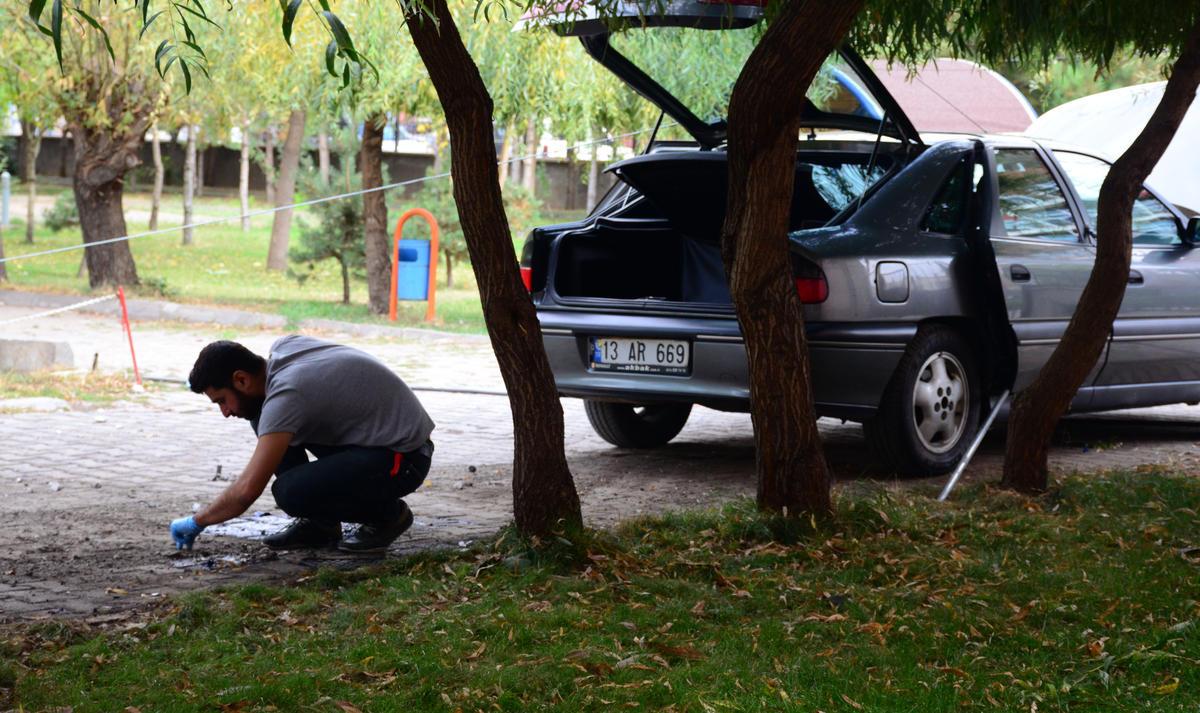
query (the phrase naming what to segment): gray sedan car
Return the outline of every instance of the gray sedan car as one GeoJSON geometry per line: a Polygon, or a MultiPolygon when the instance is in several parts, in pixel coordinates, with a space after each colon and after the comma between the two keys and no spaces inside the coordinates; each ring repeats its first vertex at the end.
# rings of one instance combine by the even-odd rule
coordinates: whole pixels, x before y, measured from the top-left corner
{"type": "MultiPolygon", "coordinates": [[[[861,422],[871,445],[887,465],[905,474],[945,473],[957,463],[980,425],[981,414],[1001,389],[1030,384],[1066,329],[1095,259],[1095,202],[1109,163],[1086,152],[1010,136],[920,136],[860,59],[847,49],[831,71],[843,88],[805,106],[805,133],[798,138],[790,243],[796,289],[803,303],[812,362],[812,385],[818,414],[861,422]]],[[[748,364],[717,247],[727,191],[723,122],[703,122],[613,47],[606,28],[574,25],[588,51],[687,129],[695,141],[655,142],[645,154],[612,165],[617,183],[584,221],[535,229],[526,241],[521,266],[539,315],[546,350],[561,394],[582,399],[596,433],[619,447],[652,447],[666,443],[682,429],[694,404],[735,412],[749,410],[748,364]]],[[[1078,412],[1200,401],[1200,251],[1192,249],[1197,227],[1147,187],[1135,205],[1133,262],[1128,289],[1108,347],[1071,407],[1078,412]]]]}

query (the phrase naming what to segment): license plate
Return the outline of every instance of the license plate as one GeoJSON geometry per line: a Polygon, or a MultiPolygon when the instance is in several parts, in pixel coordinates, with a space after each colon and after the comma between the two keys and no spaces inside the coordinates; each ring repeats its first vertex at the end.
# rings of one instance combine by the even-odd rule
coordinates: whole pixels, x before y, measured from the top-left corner
{"type": "Polygon", "coordinates": [[[622,337],[590,337],[590,369],[601,371],[614,371],[677,375],[687,375],[690,371],[690,343],[686,341],[649,339],[622,337]]]}

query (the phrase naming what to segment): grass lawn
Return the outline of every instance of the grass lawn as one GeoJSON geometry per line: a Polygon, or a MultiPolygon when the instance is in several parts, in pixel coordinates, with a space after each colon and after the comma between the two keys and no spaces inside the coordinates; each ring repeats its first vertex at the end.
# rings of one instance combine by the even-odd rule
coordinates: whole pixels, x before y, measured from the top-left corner
{"type": "Polygon", "coordinates": [[[613,534],[590,533],[531,552],[510,536],[469,552],[418,556],[346,574],[322,570],[289,587],[254,586],[186,598],[149,623],[100,634],[57,622],[12,631],[0,651],[0,684],[12,689],[8,706],[31,711],[71,705],[73,711],[343,711],[602,711],[627,709],[708,712],[773,710],[822,711],[1196,711],[1200,704],[1200,564],[1188,547],[1196,544],[1200,480],[1150,471],[1066,479],[1046,498],[1029,500],[977,486],[964,488],[949,505],[865,485],[841,495],[836,529],[790,536],[756,514],[750,504],[629,523],[613,534]]]}
{"type": "MultiPolygon", "coordinates": [[[[107,404],[114,401],[130,399],[135,383],[132,374],[121,372],[68,373],[47,371],[28,373],[0,371],[0,399],[39,397],[59,398],[71,402],[83,402],[97,404],[107,404]]],[[[154,382],[147,382],[143,389],[152,390],[159,388],[154,382]]]]}
{"type": "MultiPolygon", "coordinates": [[[[179,232],[133,239],[130,243],[143,285],[136,294],[185,302],[217,304],[280,314],[294,322],[315,317],[361,322],[387,323],[387,318],[370,315],[366,306],[367,289],[364,279],[353,280],[350,305],[341,304],[342,288],[339,268],[333,259],[320,263],[303,285],[286,275],[264,270],[271,225],[271,216],[256,217],[247,233],[241,230],[237,197],[205,197],[196,200],[197,222],[220,217],[231,217],[231,222],[195,229],[195,244],[184,248],[179,232]]],[[[90,294],[86,276],[77,277],[82,251],[72,251],[7,263],[11,288],[90,294]]],[[[454,265],[455,288],[445,288],[444,259],[439,265],[436,328],[454,331],[481,332],[485,331],[475,280],[468,263],[454,265]]],[[[23,243],[24,225],[18,217],[5,235],[5,253],[10,257],[35,251],[81,244],[78,228],[55,234],[43,228],[36,231],[34,246],[23,243]]],[[[128,228],[131,233],[145,232],[150,202],[148,193],[129,193],[125,200],[128,228]]],[[[427,304],[423,302],[399,302],[399,324],[422,327],[427,304]]],[[[167,193],[163,201],[161,227],[179,226],[180,196],[167,193]]],[[[292,245],[298,245],[303,210],[293,218],[292,245]]],[[[42,194],[61,194],[63,187],[41,186],[42,194]]],[[[267,207],[263,201],[252,200],[251,210],[267,207]]],[[[519,247],[525,235],[513,235],[519,247]]],[[[556,220],[562,216],[548,216],[545,222],[556,220]]]]}

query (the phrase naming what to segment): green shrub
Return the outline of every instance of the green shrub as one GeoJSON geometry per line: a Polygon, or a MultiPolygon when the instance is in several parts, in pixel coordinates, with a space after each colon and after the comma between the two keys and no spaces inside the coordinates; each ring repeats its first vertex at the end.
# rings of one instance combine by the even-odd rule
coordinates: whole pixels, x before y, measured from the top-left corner
{"type": "MultiPolygon", "coordinates": [[[[365,265],[364,219],[362,199],[357,197],[317,203],[308,210],[318,218],[314,226],[302,220],[301,246],[289,250],[289,259],[294,263],[304,263],[308,270],[303,272],[289,268],[288,274],[302,284],[310,277],[318,260],[334,259],[340,264],[343,283],[343,304],[350,304],[350,279],[352,274],[357,277],[362,276],[365,265]]],[[[361,178],[351,169],[350,173],[337,169],[331,169],[331,185],[348,193],[361,188],[361,178]]],[[[302,174],[300,189],[307,196],[325,196],[331,190],[321,182],[318,173],[310,171],[302,174]]]]}
{"type": "Polygon", "coordinates": [[[68,191],[60,193],[51,209],[45,212],[43,218],[43,224],[52,231],[56,233],[68,228],[78,227],[80,223],[79,215],[73,192],[68,191]]]}

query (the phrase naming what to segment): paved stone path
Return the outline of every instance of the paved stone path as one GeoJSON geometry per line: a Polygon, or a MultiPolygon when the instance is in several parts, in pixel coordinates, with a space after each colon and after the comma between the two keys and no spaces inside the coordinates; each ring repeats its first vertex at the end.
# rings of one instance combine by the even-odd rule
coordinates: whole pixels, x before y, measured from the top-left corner
{"type": "MultiPolygon", "coordinates": [[[[66,413],[0,413],[0,620],[68,615],[103,619],[164,594],[200,587],[301,574],[316,566],[353,566],[362,560],[321,552],[271,553],[244,536],[278,527],[278,513],[268,494],[250,510],[271,515],[239,521],[226,537],[206,531],[194,553],[176,553],[170,546],[165,524],[211,498],[238,474],[254,444],[246,422],[221,419],[215,407],[177,384],[167,383],[129,401],[89,410],[80,405],[66,413]]],[[[409,498],[417,523],[392,549],[396,554],[433,546],[458,546],[493,534],[511,519],[511,416],[500,378],[486,338],[430,336],[413,339],[357,338],[331,333],[320,335],[350,343],[378,355],[413,385],[437,424],[435,465],[424,487],[409,498]]],[[[592,433],[579,401],[564,400],[567,451],[589,524],[603,526],[644,513],[714,504],[754,493],[752,433],[748,416],[697,409],[681,436],[664,449],[643,453],[612,448],[592,433]]],[[[1055,468],[1087,471],[1160,462],[1194,470],[1200,455],[1200,409],[1175,407],[1068,421],[1051,459],[1055,468]]],[[[200,347],[214,338],[238,339],[263,354],[279,333],[143,323],[133,326],[139,361],[144,374],[175,379],[184,377],[200,347]]],[[[70,313],[6,327],[4,337],[70,341],[79,366],[89,365],[97,353],[101,368],[126,369],[129,349],[118,324],[103,316],[70,313]]],[[[896,483],[866,456],[858,426],[825,419],[820,424],[839,480],[896,483]]],[[[994,478],[1002,458],[1002,439],[991,437],[966,477],[994,478]]],[[[0,306],[0,320],[32,311],[0,306]]],[[[918,481],[916,487],[933,490],[941,480],[918,481]]]]}

